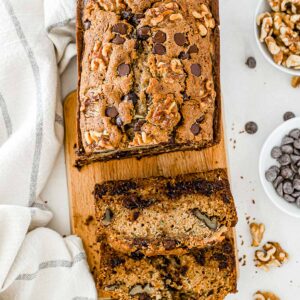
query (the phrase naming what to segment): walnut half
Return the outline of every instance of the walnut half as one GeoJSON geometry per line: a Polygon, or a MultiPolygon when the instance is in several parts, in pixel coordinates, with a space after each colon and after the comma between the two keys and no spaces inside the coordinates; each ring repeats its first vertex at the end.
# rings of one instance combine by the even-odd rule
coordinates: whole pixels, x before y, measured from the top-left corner
{"type": "Polygon", "coordinates": [[[254,295],[253,300],[279,300],[281,299],[274,294],[270,292],[265,292],[257,291],[254,295]]]}
{"type": "Polygon", "coordinates": [[[273,266],[276,267],[281,267],[283,263],[287,262],[288,258],[288,254],[282,249],[279,243],[273,242],[267,242],[263,247],[263,249],[255,251],[255,262],[257,267],[261,268],[266,271],[269,271],[269,268],[273,266]]]}
{"type": "Polygon", "coordinates": [[[251,223],[250,226],[250,230],[252,238],[252,247],[257,247],[259,246],[261,241],[262,241],[265,230],[265,225],[263,224],[251,223]]]}

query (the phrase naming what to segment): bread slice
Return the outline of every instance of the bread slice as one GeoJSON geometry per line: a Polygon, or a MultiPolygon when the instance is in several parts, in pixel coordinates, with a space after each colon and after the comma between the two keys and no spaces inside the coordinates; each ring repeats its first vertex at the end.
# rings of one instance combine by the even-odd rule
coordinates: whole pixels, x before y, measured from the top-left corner
{"type": "Polygon", "coordinates": [[[229,228],[234,227],[237,221],[237,216],[225,170],[216,170],[203,173],[184,175],[173,178],[156,177],[145,179],[135,179],[124,181],[111,181],[95,186],[96,210],[96,215],[98,222],[98,235],[100,239],[105,238],[111,247],[123,253],[128,253],[139,251],[147,256],[158,255],[178,255],[186,253],[193,248],[200,248],[212,243],[220,241],[224,238],[224,234],[229,228]]]}
{"type": "Polygon", "coordinates": [[[233,238],[229,235],[221,243],[202,249],[191,249],[188,253],[181,256],[162,256],[144,257],[140,252],[130,256],[117,252],[111,248],[104,242],[101,244],[101,251],[100,270],[97,283],[101,297],[122,300],[132,299],[145,300],[157,299],[172,300],[220,300],[230,293],[235,293],[237,279],[234,243],[233,238]]]}

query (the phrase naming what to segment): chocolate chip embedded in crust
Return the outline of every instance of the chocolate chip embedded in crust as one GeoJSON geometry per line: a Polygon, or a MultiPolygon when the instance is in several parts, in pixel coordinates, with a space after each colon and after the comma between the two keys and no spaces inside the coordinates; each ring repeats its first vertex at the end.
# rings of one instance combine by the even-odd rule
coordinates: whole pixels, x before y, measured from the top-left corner
{"type": "Polygon", "coordinates": [[[140,28],[137,30],[137,38],[141,40],[147,40],[150,36],[150,32],[151,30],[149,26],[145,26],[140,28]]]}
{"type": "Polygon", "coordinates": [[[137,94],[133,92],[130,93],[126,95],[125,95],[123,100],[130,101],[132,101],[133,105],[136,105],[138,101],[139,98],[137,94]]]}
{"type": "Polygon", "coordinates": [[[136,132],[140,132],[142,127],[146,122],[146,121],[141,119],[137,121],[134,126],[134,131],[136,132]]]}
{"type": "Polygon", "coordinates": [[[84,29],[87,30],[89,29],[91,25],[91,21],[87,20],[82,24],[84,25],[84,29]]]}
{"type": "Polygon", "coordinates": [[[124,43],[125,42],[125,38],[121,37],[118,33],[116,36],[112,41],[112,43],[117,44],[119,45],[124,43]]]}
{"type": "Polygon", "coordinates": [[[166,49],[164,45],[160,44],[155,44],[153,48],[153,54],[163,55],[166,54],[166,49]]]}
{"type": "Polygon", "coordinates": [[[184,92],[182,93],[183,99],[183,101],[187,101],[191,98],[186,94],[188,93],[184,92]]]}
{"type": "Polygon", "coordinates": [[[153,42],[156,43],[163,43],[165,42],[167,37],[166,38],[166,33],[163,33],[165,32],[158,30],[160,31],[157,31],[153,38],[153,42]]]}
{"type": "Polygon", "coordinates": [[[175,240],[167,239],[169,240],[164,240],[163,243],[163,245],[166,250],[171,250],[175,249],[177,245],[177,241],[175,240]]]}
{"type": "Polygon", "coordinates": [[[199,125],[201,123],[205,120],[205,116],[203,115],[199,117],[196,121],[199,125]]]}
{"type": "Polygon", "coordinates": [[[128,27],[125,23],[118,23],[114,25],[113,24],[112,31],[113,32],[118,33],[122,35],[125,35],[127,33],[128,27]]]}
{"type": "Polygon", "coordinates": [[[118,257],[113,257],[110,262],[111,267],[114,268],[124,263],[126,261],[122,258],[118,257]]]}
{"type": "Polygon", "coordinates": [[[199,125],[200,124],[194,123],[191,127],[190,129],[194,136],[196,136],[200,133],[201,129],[199,125]]]}
{"type": "Polygon", "coordinates": [[[139,251],[134,251],[136,252],[132,252],[130,255],[130,257],[134,260],[138,261],[144,258],[144,254],[143,253],[139,251]]]}
{"type": "Polygon", "coordinates": [[[144,247],[148,247],[148,241],[142,238],[134,238],[133,240],[133,244],[137,246],[144,247]]]}
{"type": "Polygon", "coordinates": [[[118,111],[117,111],[116,107],[108,107],[107,109],[106,107],[105,114],[108,118],[109,117],[113,118],[117,116],[118,115],[118,111]]]}
{"type": "Polygon", "coordinates": [[[199,64],[192,64],[191,67],[191,71],[193,75],[199,77],[201,74],[201,68],[199,64]]]}
{"type": "Polygon", "coordinates": [[[178,57],[179,59],[183,60],[190,59],[190,54],[186,52],[182,51],[182,53],[181,51],[178,57]]]}
{"type": "Polygon", "coordinates": [[[118,67],[118,72],[119,76],[124,77],[122,76],[127,76],[130,72],[130,65],[123,63],[124,64],[120,64],[118,67]]]}
{"type": "Polygon", "coordinates": [[[139,211],[135,211],[133,214],[133,218],[132,216],[133,221],[135,221],[139,218],[140,212],[139,211]]]}
{"type": "Polygon", "coordinates": [[[191,45],[189,49],[188,48],[188,52],[189,54],[198,53],[199,51],[198,47],[195,45],[191,45]]]}
{"type": "Polygon", "coordinates": [[[175,43],[179,46],[184,46],[187,41],[187,40],[184,34],[182,33],[175,33],[174,38],[175,43]]]}

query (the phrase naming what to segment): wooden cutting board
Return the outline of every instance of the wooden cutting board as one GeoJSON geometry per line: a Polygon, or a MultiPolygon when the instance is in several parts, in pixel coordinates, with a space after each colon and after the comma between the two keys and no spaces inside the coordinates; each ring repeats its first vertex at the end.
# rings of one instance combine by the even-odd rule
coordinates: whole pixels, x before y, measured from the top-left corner
{"type": "Polygon", "coordinates": [[[75,150],[77,137],[76,123],[77,107],[77,94],[75,91],[66,98],[64,106],[65,126],[65,141],[66,163],[68,179],[69,198],[70,200],[72,232],[82,238],[92,272],[95,274],[99,260],[99,247],[96,241],[96,227],[94,211],[94,200],[92,192],[96,183],[100,183],[109,180],[121,180],[133,178],[156,176],[174,176],[179,174],[190,173],[209,170],[217,168],[227,168],[225,146],[223,133],[221,141],[217,146],[202,151],[180,152],[170,153],[138,160],[134,158],[129,159],[95,163],[84,167],[79,172],[74,166],[76,158],[75,150]]]}

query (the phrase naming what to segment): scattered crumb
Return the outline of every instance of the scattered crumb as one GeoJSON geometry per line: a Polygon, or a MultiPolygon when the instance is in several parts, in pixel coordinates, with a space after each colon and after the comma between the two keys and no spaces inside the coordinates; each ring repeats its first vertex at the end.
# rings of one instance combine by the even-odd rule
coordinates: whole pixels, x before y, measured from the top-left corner
{"type": "Polygon", "coordinates": [[[242,179],[244,179],[244,177],[242,176],[239,177],[242,179]]]}
{"type": "Polygon", "coordinates": [[[254,199],[252,199],[252,202],[255,206],[256,203],[254,199]]]}

